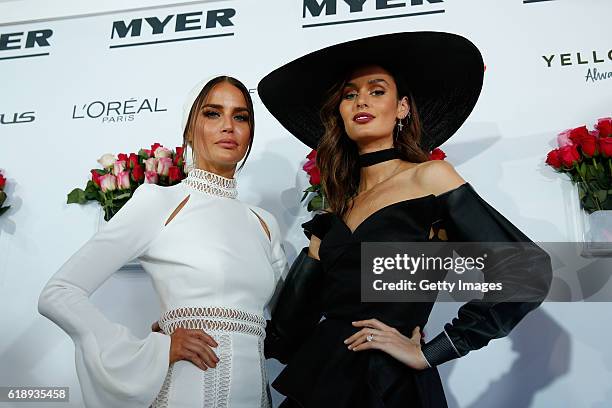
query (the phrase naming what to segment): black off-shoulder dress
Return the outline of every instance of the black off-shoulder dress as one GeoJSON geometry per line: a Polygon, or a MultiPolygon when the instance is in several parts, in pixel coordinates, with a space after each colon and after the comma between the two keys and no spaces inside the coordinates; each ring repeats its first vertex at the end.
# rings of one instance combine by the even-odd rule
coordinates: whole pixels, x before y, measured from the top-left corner
{"type": "Polygon", "coordinates": [[[352,232],[339,217],[331,213],[320,214],[303,225],[306,235],[313,234],[321,239],[319,254],[323,270],[323,283],[319,293],[313,293],[322,319],[314,328],[289,354],[286,350],[276,350],[273,336],[266,340],[266,353],[269,357],[284,354],[288,364],[273,383],[273,387],[287,397],[281,408],[299,407],[306,408],[338,407],[397,408],[401,407],[438,408],[447,406],[442,384],[435,366],[484,346],[492,339],[505,336],[524,316],[544,299],[548,291],[551,278],[550,258],[540,249],[526,261],[517,261],[510,267],[503,267],[504,279],[538,295],[539,301],[503,303],[472,300],[461,307],[456,318],[445,326],[444,331],[423,346],[423,351],[432,368],[414,370],[385,353],[377,350],[355,352],[348,350],[343,341],[357,331],[351,321],[375,318],[409,336],[416,326],[425,327],[434,303],[361,303],[360,255],[362,242],[410,242],[430,240],[430,229],[445,228],[449,241],[466,242],[532,242],[526,236],[480,197],[469,184],[465,184],[439,196],[431,195],[402,201],[380,209],[366,219],[352,232]]]}

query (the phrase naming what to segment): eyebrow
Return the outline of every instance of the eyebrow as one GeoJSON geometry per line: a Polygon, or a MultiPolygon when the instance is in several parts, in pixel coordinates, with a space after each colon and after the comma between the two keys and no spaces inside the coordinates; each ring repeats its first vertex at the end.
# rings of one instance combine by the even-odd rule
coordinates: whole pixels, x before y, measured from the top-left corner
{"type": "MultiPolygon", "coordinates": [[[[223,105],[215,104],[206,104],[202,106],[202,109],[207,108],[212,108],[221,110],[225,109],[223,105]]],[[[233,109],[233,112],[245,112],[250,113],[249,109],[245,107],[237,107],[233,109]]]]}
{"type": "MultiPolygon", "coordinates": [[[[376,78],[368,81],[368,84],[383,83],[383,82],[388,85],[389,85],[387,81],[381,78],[376,78]]],[[[344,86],[347,87],[352,87],[357,88],[356,84],[352,83],[353,82],[349,82],[344,86]]]]}

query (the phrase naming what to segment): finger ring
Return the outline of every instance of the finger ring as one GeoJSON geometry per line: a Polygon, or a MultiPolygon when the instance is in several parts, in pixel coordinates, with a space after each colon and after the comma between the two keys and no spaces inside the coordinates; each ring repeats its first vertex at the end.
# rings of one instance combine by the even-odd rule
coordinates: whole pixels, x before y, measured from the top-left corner
{"type": "Polygon", "coordinates": [[[370,342],[374,341],[374,337],[373,334],[368,334],[366,337],[366,341],[370,342]]]}

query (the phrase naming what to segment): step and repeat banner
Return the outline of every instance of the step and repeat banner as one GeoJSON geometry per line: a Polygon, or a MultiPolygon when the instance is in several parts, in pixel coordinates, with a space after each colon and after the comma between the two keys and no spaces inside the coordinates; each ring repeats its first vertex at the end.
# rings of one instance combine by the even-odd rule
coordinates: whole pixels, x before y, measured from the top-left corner
{"type": "MultiPolygon", "coordinates": [[[[474,112],[457,134],[442,146],[449,160],[483,197],[536,241],[566,241],[572,239],[565,200],[572,187],[543,163],[547,152],[556,146],[556,133],[585,124],[591,128],[598,118],[612,116],[612,3],[607,0],[267,0],[213,0],[141,9],[0,26],[0,169],[6,178],[9,210],[0,218],[0,328],[0,385],[70,386],[70,406],[82,406],[69,337],[35,311],[39,292],[48,279],[98,228],[101,213],[95,205],[66,205],[66,194],[74,188],[84,186],[97,159],[105,153],[135,152],[156,142],[172,148],[181,144],[180,122],[184,98],[196,82],[217,74],[229,74],[243,81],[254,97],[256,122],[255,140],[250,160],[238,176],[239,198],[275,213],[284,235],[284,246],[290,261],[306,243],[299,224],[311,218],[299,198],[309,182],[301,167],[309,150],[286,132],[265,109],[256,92],[257,82],[271,70],[308,52],[332,44],[377,34],[417,30],[454,32],[470,39],[482,52],[486,66],[484,88],[474,112]]],[[[612,331],[604,321],[612,309],[607,303],[591,304],[548,304],[528,317],[510,337],[441,368],[450,407],[606,407],[612,405],[612,355],[606,342],[612,331]]],[[[144,337],[160,308],[148,278],[141,272],[118,272],[96,292],[92,299],[107,315],[144,337]]],[[[426,330],[433,335],[455,314],[457,305],[437,305],[426,330]]],[[[295,98],[304,91],[300,77],[294,79],[295,98]]],[[[394,58],[405,59],[409,50],[394,49],[394,58]]],[[[270,379],[281,367],[270,361],[270,379]]],[[[445,70],[454,72],[453,60],[447,60],[445,70]]]]}

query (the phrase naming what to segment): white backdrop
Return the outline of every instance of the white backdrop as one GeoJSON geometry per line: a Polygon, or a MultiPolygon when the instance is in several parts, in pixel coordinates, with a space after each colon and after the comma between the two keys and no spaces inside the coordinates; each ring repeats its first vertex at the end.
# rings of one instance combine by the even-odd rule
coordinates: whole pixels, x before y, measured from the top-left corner
{"type": "MultiPolygon", "coordinates": [[[[487,68],[482,96],[467,123],[443,147],[449,160],[483,197],[536,241],[571,241],[569,215],[563,203],[571,187],[542,163],[560,130],[587,124],[612,113],[612,79],[590,80],[587,74],[612,72],[610,0],[563,0],[539,2],[475,0],[409,0],[365,1],[361,12],[357,1],[310,0],[227,0],[194,2],[135,11],[66,18],[50,13],[55,18],[31,23],[10,24],[11,19],[0,20],[0,167],[8,178],[9,210],[0,220],[0,386],[70,386],[72,407],[82,406],[74,365],[74,348],[68,336],[36,312],[36,299],[47,280],[96,230],[100,214],[96,206],[65,205],[67,192],[83,185],[101,154],[136,151],[157,141],[171,148],[180,144],[180,114],[184,96],[196,82],[215,73],[229,73],[241,79],[253,91],[256,113],[256,137],[251,157],[239,177],[239,198],[270,210],[279,220],[288,256],[291,260],[306,242],[299,225],[310,217],[299,200],[308,180],[300,169],[308,150],[285,131],[263,107],[254,89],[259,79],[273,69],[313,49],[367,35],[412,30],[452,31],[470,38],[481,49],[487,68]],[[133,115],[102,114],[99,118],[85,117],[87,105],[96,117],[102,104],[131,112],[148,100],[152,108],[133,115]],[[142,18],[141,35],[121,38],[113,30],[114,21],[129,23],[142,18]],[[232,25],[205,28],[207,11],[232,8],[236,13],[224,12],[232,25]],[[157,17],[154,23],[172,15],[163,32],[156,34],[144,18],[157,17]],[[177,15],[188,14],[186,26],[203,28],[176,32],[177,15]],[[376,11],[376,4],[396,7],[376,11]],[[16,113],[25,123],[11,123],[16,113]]],[[[607,303],[546,304],[526,318],[509,337],[440,368],[450,407],[612,407],[611,305],[607,303]]],[[[147,276],[137,272],[118,272],[92,298],[107,315],[144,337],[160,309],[147,276]]],[[[431,337],[454,316],[456,305],[436,305],[426,330],[431,337]]],[[[25,20],[22,0],[2,4],[16,22],[25,20]]],[[[280,366],[269,362],[272,379],[280,366]]],[[[301,91],[296,78],[296,98],[301,91]]]]}

